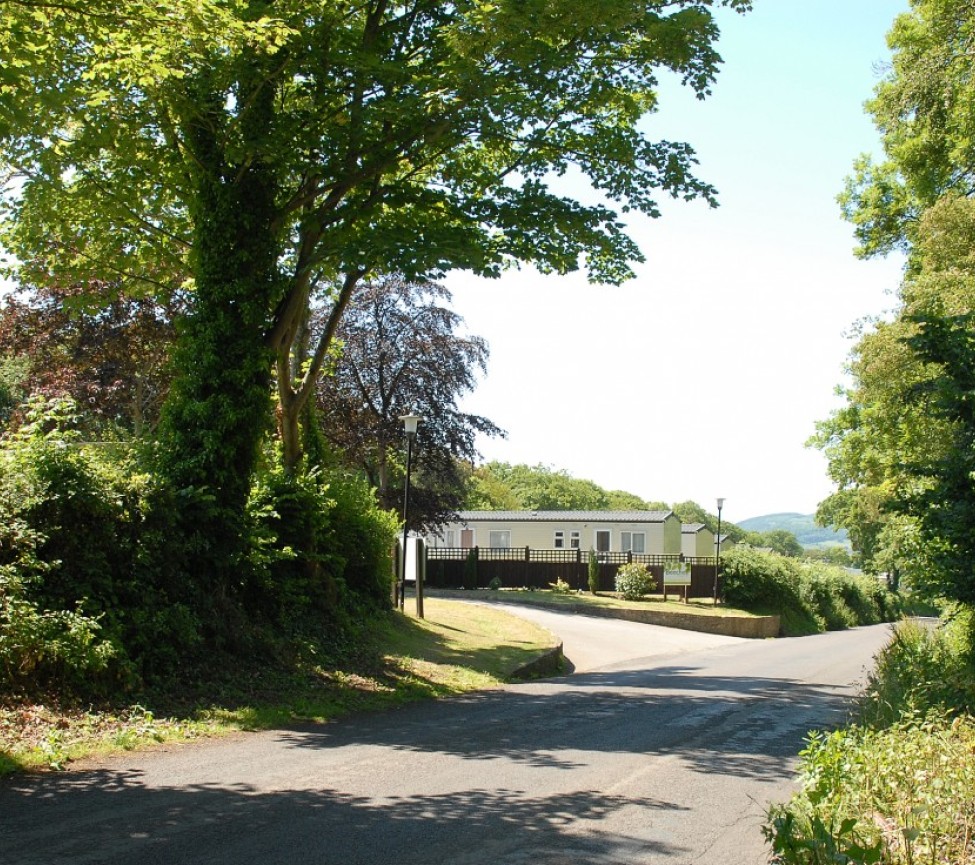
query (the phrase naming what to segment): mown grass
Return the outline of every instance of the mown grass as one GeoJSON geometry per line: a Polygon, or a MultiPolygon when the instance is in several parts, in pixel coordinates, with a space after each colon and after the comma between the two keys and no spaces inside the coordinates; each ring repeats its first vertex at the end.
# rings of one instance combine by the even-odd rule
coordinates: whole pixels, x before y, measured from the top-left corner
{"type": "Polygon", "coordinates": [[[731,616],[754,617],[762,614],[720,604],[716,606],[710,598],[694,598],[685,603],[677,598],[675,594],[669,593],[665,602],[662,595],[651,595],[642,600],[623,600],[613,593],[601,592],[595,595],[587,592],[563,592],[533,589],[506,589],[448,590],[436,589],[436,595],[448,598],[479,599],[550,606],[561,606],[570,607],[587,606],[622,609],[646,609],[666,614],[684,614],[708,616],[731,616]]]}
{"type": "Polygon", "coordinates": [[[61,769],[81,758],[108,755],[162,743],[265,729],[299,721],[324,723],[356,712],[375,711],[424,699],[437,698],[497,687],[524,665],[557,646],[557,638],[545,629],[499,610],[428,598],[423,621],[415,617],[414,602],[407,601],[407,615],[391,614],[374,624],[355,651],[342,653],[342,658],[320,657],[309,647],[291,669],[256,667],[183,682],[179,690],[140,695],[138,704],[90,706],[63,705],[53,700],[0,699],[0,775],[40,768],[61,769]]]}

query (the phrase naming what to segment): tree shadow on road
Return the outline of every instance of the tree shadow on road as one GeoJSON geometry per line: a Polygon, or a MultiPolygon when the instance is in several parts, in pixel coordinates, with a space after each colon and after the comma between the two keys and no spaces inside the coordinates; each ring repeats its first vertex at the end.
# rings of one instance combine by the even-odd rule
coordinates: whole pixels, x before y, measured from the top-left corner
{"type": "Polygon", "coordinates": [[[772,678],[707,676],[683,664],[653,670],[587,673],[549,683],[537,683],[452,700],[435,706],[414,706],[364,725],[302,726],[280,733],[288,745],[299,748],[332,748],[357,743],[425,753],[444,753],[475,761],[504,759],[541,768],[577,769],[591,760],[591,752],[678,756],[695,771],[777,782],[793,775],[794,759],[809,730],[843,722],[849,707],[849,696],[835,687],[772,678]]]}
{"type": "Polygon", "coordinates": [[[465,845],[477,850],[476,861],[525,862],[541,865],[569,862],[610,863],[636,861],[638,854],[681,855],[679,847],[602,830],[601,821],[622,809],[639,809],[645,815],[653,811],[682,811],[681,806],[671,802],[627,798],[588,789],[558,796],[533,796],[524,791],[472,789],[448,794],[368,798],[326,789],[265,792],[243,784],[162,788],[146,786],[140,772],[98,770],[20,779],[0,789],[0,844],[4,860],[21,865],[99,863],[261,863],[267,865],[398,863],[458,862],[456,834],[462,828],[465,845]]]}

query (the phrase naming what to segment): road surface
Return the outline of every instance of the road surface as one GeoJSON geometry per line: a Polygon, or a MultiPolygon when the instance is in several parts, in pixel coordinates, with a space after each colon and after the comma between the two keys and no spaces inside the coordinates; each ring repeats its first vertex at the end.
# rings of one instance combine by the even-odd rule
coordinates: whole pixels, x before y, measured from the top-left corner
{"type": "Polygon", "coordinates": [[[563,636],[576,671],[570,675],[327,725],[302,727],[134,754],[66,773],[10,778],[0,784],[0,864],[5,865],[204,863],[211,865],[414,865],[445,862],[460,865],[583,865],[587,863],[693,863],[697,865],[758,865],[767,859],[759,828],[768,802],[789,797],[795,756],[807,730],[842,720],[848,697],[890,630],[883,626],[800,639],[751,641],[681,632],[610,620],[532,610],[529,614],[563,636]]]}

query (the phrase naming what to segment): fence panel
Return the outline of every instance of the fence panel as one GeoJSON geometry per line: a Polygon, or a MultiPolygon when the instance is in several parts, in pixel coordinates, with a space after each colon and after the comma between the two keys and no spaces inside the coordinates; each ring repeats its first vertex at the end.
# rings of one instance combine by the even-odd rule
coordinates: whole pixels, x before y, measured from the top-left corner
{"type": "MultiPolygon", "coordinates": [[[[493,548],[469,548],[426,547],[426,582],[430,587],[451,588],[486,588],[496,577],[502,588],[523,588],[546,589],[561,578],[574,590],[588,591],[588,553],[577,549],[493,548]]],[[[621,565],[631,562],[645,563],[653,575],[660,593],[663,589],[664,571],[682,563],[690,565],[691,583],[687,590],[687,597],[711,597],[714,591],[715,561],[714,557],[682,557],[678,555],[641,554],[624,552],[603,552],[599,554],[599,591],[615,591],[615,573],[621,565]]]]}

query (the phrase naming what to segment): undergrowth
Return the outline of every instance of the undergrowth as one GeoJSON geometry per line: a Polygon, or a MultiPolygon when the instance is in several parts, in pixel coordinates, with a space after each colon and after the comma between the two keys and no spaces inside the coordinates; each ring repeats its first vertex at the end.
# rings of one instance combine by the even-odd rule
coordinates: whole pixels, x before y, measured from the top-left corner
{"type": "Polygon", "coordinates": [[[778,865],[825,865],[831,863],[883,863],[887,865],[967,865],[975,861],[975,677],[973,673],[973,611],[956,607],[936,629],[909,621],[899,624],[889,645],[882,651],[857,709],[856,722],[832,733],[813,732],[801,757],[801,791],[786,805],[772,806],[764,829],[778,865]]]}

